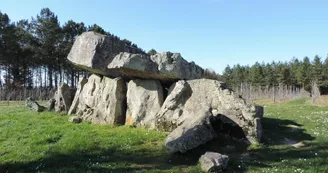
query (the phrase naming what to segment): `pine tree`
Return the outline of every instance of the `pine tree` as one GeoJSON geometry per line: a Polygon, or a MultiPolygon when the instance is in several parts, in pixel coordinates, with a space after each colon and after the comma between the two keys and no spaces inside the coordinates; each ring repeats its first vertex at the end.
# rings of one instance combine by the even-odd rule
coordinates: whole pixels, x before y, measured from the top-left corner
{"type": "Polygon", "coordinates": [[[265,82],[265,80],[263,72],[263,68],[261,64],[257,62],[251,67],[250,72],[250,79],[253,86],[263,86],[265,82]]]}
{"type": "Polygon", "coordinates": [[[321,59],[318,55],[316,55],[313,61],[312,70],[311,78],[312,76],[313,80],[317,80],[318,87],[319,85],[320,87],[323,81],[322,72],[322,67],[323,69],[321,59]]]}
{"type": "Polygon", "coordinates": [[[54,82],[53,76],[54,74],[54,70],[58,70],[58,66],[60,66],[58,59],[59,55],[58,54],[59,43],[62,39],[62,35],[61,28],[59,23],[58,18],[49,8],[43,8],[40,13],[36,18],[37,19],[32,18],[33,29],[33,33],[34,33],[38,42],[38,57],[41,61],[47,72],[48,76],[48,83],[50,88],[53,88],[54,82]]]}
{"type": "Polygon", "coordinates": [[[154,49],[150,49],[152,50],[149,50],[147,54],[149,55],[153,55],[157,54],[157,51],[154,49]]]}

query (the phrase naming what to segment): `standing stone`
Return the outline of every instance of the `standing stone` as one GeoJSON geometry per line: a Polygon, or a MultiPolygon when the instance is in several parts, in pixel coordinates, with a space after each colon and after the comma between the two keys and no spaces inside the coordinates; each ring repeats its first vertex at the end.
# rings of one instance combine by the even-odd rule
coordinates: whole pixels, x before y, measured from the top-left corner
{"type": "Polygon", "coordinates": [[[54,110],[56,101],[55,98],[51,98],[51,100],[50,98],[46,105],[46,109],[49,111],[54,110]]]}
{"type": "Polygon", "coordinates": [[[190,87],[185,80],[180,80],[172,85],[169,89],[167,98],[165,100],[160,110],[156,116],[155,120],[154,118],[156,124],[156,128],[161,129],[161,130],[172,131],[182,123],[178,121],[183,112],[183,108],[185,103],[190,96],[190,94],[185,94],[187,93],[191,93],[190,88],[190,87]]]}
{"type": "Polygon", "coordinates": [[[86,78],[80,78],[78,83],[77,90],[75,94],[75,96],[71,106],[68,112],[68,116],[69,115],[76,113],[76,110],[79,104],[80,100],[80,95],[82,91],[84,86],[88,81],[86,78]]]}
{"type": "Polygon", "coordinates": [[[203,171],[210,172],[220,172],[227,168],[229,160],[229,157],[226,155],[221,155],[220,153],[210,152],[206,152],[205,154],[200,157],[199,162],[203,171]]]}
{"type": "Polygon", "coordinates": [[[44,111],[45,108],[44,107],[39,105],[35,100],[29,97],[25,100],[25,106],[34,111],[40,112],[44,111]]]}
{"type": "Polygon", "coordinates": [[[89,121],[96,124],[124,124],[125,119],[125,115],[126,103],[125,105],[126,97],[126,84],[122,78],[117,78],[113,79],[105,77],[101,77],[93,74],[89,77],[88,81],[84,86],[82,90],[79,95],[74,97],[80,97],[79,102],[76,113],[79,116],[85,121],[89,121]]]}
{"type": "Polygon", "coordinates": [[[72,103],[73,98],[72,94],[72,90],[70,88],[67,84],[64,83],[59,86],[57,91],[55,95],[56,104],[55,105],[55,111],[58,112],[68,112],[72,103]]]}
{"type": "Polygon", "coordinates": [[[128,83],[127,98],[126,125],[143,126],[154,127],[155,123],[154,119],[156,115],[160,109],[163,103],[164,98],[163,97],[163,90],[162,86],[160,82],[155,80],[145,80],[135,79],[137,80],[132,80],[128,83]]]}

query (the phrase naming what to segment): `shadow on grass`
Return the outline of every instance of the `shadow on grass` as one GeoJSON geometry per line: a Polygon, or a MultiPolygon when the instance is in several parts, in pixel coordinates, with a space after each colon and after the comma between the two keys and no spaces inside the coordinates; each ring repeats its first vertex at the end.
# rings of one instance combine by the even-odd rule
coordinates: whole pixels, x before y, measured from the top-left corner
{"type": "MultiPolygon", "coordinates": [[[[96,154],[89,154],[88,152],[74,153],[65,155],[53,153],[48,155],[48,156],[39,160],[26,163],[12,163],[0,165],[0,172],[45,172],[49,173],[62,172],[105,172],[120,173],[140,171],[157,170],[165,170],[172,169],[174,165],[170,164],[169,163],[166,156],[166,158],[160,158],[152,154],[155,151],[147,150],[140,150],[129,153],[125,151],[119,151],[115,149],[109,149],[109,150],[97,152],[96,154]]],[[[93,149],[89,148],[90,152],[98,149],[93,149]]]]}
{"type": "MultiPolygon", "coordinates": [[[[247,172],[248,167],[257,168],[272,168],[272,166],[267,163],[277,162],[281,162],[284,160],[299,160],[300,158],[311,159],[324,159],[328,157],[328,152],[323,152],[319,157],[314,153],[321,151],[328,151],[328,146],[319,143],[311,142],[316,138],[306,133],[302,126],[302,125],[290,120],[285,120],[270,118],[263,118],[262,121],[263,132],[262,137],[262,143],[259,145],[252,148],[240,155],[234,155],[232,165],[227,172],[247,172]],[[297,148],[291,145],[295,143],[290,143],[288,142],[293,141],[297,143],[302,143],[303,147],[297,148]]],[[[303,164],[305,169],[309,165],[303,164]]],[[[299,165],[295,166],[298,167],[299,165]]]]}
{"type": "Polygon", "coordinates": [[[286,139],[289,139],[295,141],[311,141],[315,139],[315,138],[305,132],[305,129],[302,128],[302,125],[290,120],[284,120],[272,118],[263,118],[262,120],[263,134],[262,143],[266,145],[280,145],[285,144],[286,139]]]}
{"type": "Polygon", "coordinates": [[[182,167],[193,166],[197,165],[199,157],[207,151],[212,151],[230,155],[229,169],[225,172],[245,172],[249,167],[264,168],[272,167],[267,162],[279,162],[284,159],[292,159],[321,157],[324,158],[328,157],[328,153],[323,153],[317,157],[314,153],[321,150],[327,150],[328,146],[314,143],[302,148],[295,148],[286,146],[282,143],[286,138],[298,141],[313,141],[315,138],[305,132],[301,125],[289,120],[284,120],[269,118],[263,118],[262,122],[263,130],[263,145],[257,148],[247,151],[247,145],[239,142],[229,140],[225,137],[221,136],[214,140],[193,150],[183,154],[168,155],[165,151],[161,152],[155,151],[151,149],[140,149],[129,152],[119,150],[114,148],[105,150],[94,149],[90,148],[88,152],[76,152],[65,155],[54,153],[49,153],[48,156],[39,160],[25,163],[11,163],[0,165],[0,172],[46,172],[50,173],[55,172],[107,172],[118,173],[144,171],[145,172],[151,171],[156,172],[161,171],[170,170],[177,166],[182,167]],[[283,145],[286,147],[278,148],[272,148],[269,146],[278,146],[283,145]]]}
{"type": "Polygon", "coordinates": [[[256,168],[272,168],[272,166],[267,164],[269,162],[280,162],[285,159],[293,159],[297,160],[300,158],[305,158],[309,159],[314,158],[328,158],[328,153],[323,153],[319,156],[314,155],[321,150],[328,150],[328,146],[312,142],[315,138],[308,134],[302,129],[302,125],[290,120],[285,120],[270,118],[262,118],[263,134],[262,143],[247,151],[248,146],[240,142],[228,140],[222,136],[196,149],[184,154],[176,154],[173,158],[172,162],[178,162],[182,164],[197,164],[199,157],[207,151],[220,152],[218,153],[229,155],[230,161],[228,168],[225,172],[246,172],[249,167],[256,168]],[[299,142],[302,141],[307,141],[308,145],[301,148],[295,148],[286,144],[286,139],[299,142]]]}

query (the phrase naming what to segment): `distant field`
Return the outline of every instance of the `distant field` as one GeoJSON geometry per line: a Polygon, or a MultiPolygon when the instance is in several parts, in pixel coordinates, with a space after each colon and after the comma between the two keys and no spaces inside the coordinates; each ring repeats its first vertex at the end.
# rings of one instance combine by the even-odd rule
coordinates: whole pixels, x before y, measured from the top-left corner
{"type": "Polygon", "coordinates": [[[166,133],[125,126],[116,127],[109,125],[93,125],[88,123],[72,124],[67,121],[68,116],[62,116],[53,112],[35,113],[25,108],[22,102],[8,102],[0,102],[0,172],[102,172],[113,172],[117,173],[132,172],[201,172],[197,162],[200,155],[207,151],[216,151],[230,155],[231,159],[227,172],[282,172],[286,173],[299,172],[323,173],[328,171],[328,107],[320,106],[312,106],[308,104],[308,99],[299,99],[283,103],[273,104],[262,102],[265,107],[265,116],[262,123],[264,130],[263,144],[249,146],[246,151],[238,145],[229,149],[221,147],[227,143],[219,139],[186,154],[168,155],[163,146],[166,133]]]}

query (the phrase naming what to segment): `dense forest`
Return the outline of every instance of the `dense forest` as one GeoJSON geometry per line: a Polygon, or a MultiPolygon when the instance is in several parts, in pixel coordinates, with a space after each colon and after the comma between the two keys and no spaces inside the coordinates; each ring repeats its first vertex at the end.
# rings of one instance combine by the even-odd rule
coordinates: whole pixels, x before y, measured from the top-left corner
{"type": "MultiPolygon", "coordinates": [[[[87,71],[80,69],[68,62],[66,58],[77,36],[86,31],[93,31],[110,36],[113,39],[123,41],[129,47],[136,50],[139,54],[146,52],[127,39],[122,39],[115,35],[105,30],[100,26],[96,24],[87,26],[82,22],[77,22],[70,20],[61,25],[56,14],[48,8],[42,8],[40,13],[30,19],[26,19],[15,22],[12,22],[7,14],[0,11],[0,88],[33,88],[38,87],[49,88],[53,88],[62,82],[67,82],[70,86],[75,87],[77,82],[80,77],[89,75],[87,71]]],[[[222,78],[212,70],[206,69],[203,77],[223,80],[232,88],[239,86],[243,83],[251,84],[253,86],[277,86],[280,84],[298,87],[302,87],[308,91],[311,90],[312,81],[317,81],[318,85],[324,93],[328,85],[328,57],[323,61],[319,56],[315,56],[312,62],[307,56],[301,60],[294,58],[289,62],[256,63],[251,66],[234,65],[233,67],[227,66],[222,74],[222,78]]],[[[148,54],[155,54],[157,50],[151,49],[148,54]]]]}
{"type": "Polygon", "coordinates": [[[76,22],[72,20],[67,21],[64,25],[60,25],[57,15],[48,8],[42,8],[40,13],[28,20],[27,19],[16,22],[12,22],[7,14],[0,11],[0,88],[31,88],[35,87],[52,88],[64,81],[74,87],[79,77],[87,75],[87,72],[77,68],[68,62],[66,58],[77,36],[86,31],[93,31],[110,36],[113,39],[123,41],[130,48],[137,50],[138,53],[145,53],[145,51],[137,47],[137,45],[126,39],[122,39],[104,30],[103,28],[96,24],[87,27],[83,22],[76,22]]]}
{"type": "Polygon", "coordinates": [[[301,87],[308,91],[312,91],[311,90],[312,81],[316,81],[317,85],[321,88],[321,92],[325,93],[328,86],[328,56],[323,62],[317,54],[311,62],[308,57],[304,57],[301,61],[297,58],[293,58],[290,62],[281,62],[263,63],[256,62],[253,66],[248,66],[234,65],[233,67],[227,66],[224,71],[222,75],[223,80],[232,88],[239,86],[243,83],[248,83],[255,87],[264,86],[277,86],[280,84],[296,87],[301,87]]]}

